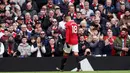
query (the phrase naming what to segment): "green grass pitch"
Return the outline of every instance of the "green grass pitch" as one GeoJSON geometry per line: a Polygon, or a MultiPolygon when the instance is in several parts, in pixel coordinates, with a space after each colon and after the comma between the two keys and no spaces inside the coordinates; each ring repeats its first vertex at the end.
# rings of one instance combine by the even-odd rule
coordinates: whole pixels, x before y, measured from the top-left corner
{"type": "Polygon", "coordinates": [[[1,73],[130,73],[130,70],[125,70],[127,71],[85,71],[77,72],[65,71],[64,72],[52,71],[40,72],[0,72],[1,73]]]}

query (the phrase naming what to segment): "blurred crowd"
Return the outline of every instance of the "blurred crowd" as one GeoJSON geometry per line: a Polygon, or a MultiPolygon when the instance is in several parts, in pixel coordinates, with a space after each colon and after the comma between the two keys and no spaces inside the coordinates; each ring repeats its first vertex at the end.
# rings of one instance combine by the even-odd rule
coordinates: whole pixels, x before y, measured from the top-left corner
{"type": "Polygon", "coordinates": [[[0,0],[0,57],[22,57],[20,58],[29,57],[53,57],[62,56],[63,54],[63,50],[65,39],[65,31],[66,15],[70,15],[72,19],[73,20],[77,23],[78,27],[79,45],[79,55],[82,56],[129,56],[130,54],[130,4],[130,0],[0,0]]]}

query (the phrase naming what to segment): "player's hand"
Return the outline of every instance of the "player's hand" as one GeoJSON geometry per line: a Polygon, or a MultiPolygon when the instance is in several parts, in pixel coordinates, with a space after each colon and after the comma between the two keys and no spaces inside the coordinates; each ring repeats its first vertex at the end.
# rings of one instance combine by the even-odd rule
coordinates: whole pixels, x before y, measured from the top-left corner
{"type": "Polygon", "coordinates": [[[66,42],[67,48],[70,48],[69,44],[67,43],[66,42]]]}

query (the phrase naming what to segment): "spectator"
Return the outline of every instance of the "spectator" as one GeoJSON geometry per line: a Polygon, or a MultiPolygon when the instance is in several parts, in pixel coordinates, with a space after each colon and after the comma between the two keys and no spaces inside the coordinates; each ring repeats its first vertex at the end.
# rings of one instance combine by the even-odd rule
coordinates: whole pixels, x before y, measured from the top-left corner
{"type": "Polygon", "coordinates": [[[32,57],[43,57],[45,55],[43,54],[47,52],[46,51],[45,47],[42,43],[41,41],[41,37],[37,37],[36,42],[35,44],[31,46],[32,57]]]}
{"type": "Polygon", "coordinates": [[[30,13],[27,12],[25,15],[25,24],[30,23],[32,23],[32,19],[30,13]]]}
{"type": "Polygon", "coordinates": [[[53,19],[52,21],[52,25],[48,28],[47,33],[47,35],[51,36],[54,32],[55,30],[59,30],[58,25],[58,23],[56,19],[53,19]]]}
{"type": "Polygon", "coordinates": [[[128,0],[117,0],[116,5],[116,7],[117,11],[121,11],[121,8],[120,8],[123,3],[127,9],[130,9],[130,4],[128,0]]]}
{"type": "Polygon", "coordinates": [[[110,12],[109,11],[107,15],[106,13],[106,19],[109,21],[111,21],[112,18],[118,18],[115,16],[116,15],[110,12]]]}
{"type": "Polygon", "coordinates": [[[31,40],[29,44],[31,47],[35,45],[36,41],[36,37],[33,37],[32,35],[31,40]]]}
{"type": "Polygon", "coordinates": [[[1,21],[0,22],[3,21],[4,15],[5,17],[5,10],[6,12],[5,7],[6,6],[2,3],[0,3],[0,19],[1,21]]]}
{"type": "Polygon", "coordinates": [[[16,22],[18,23],[18,29],[21,29],[21,25],[24,24],[24,18],[25,17],[22,16],[18,17],[18,18],[16,22]]]}
{"type": "Polygon", "coordinates": [[[91,24],[94,22],[96,17],[94,13],[92,13],[91,12],[90,17],[89,19],[86,19],[88,25],[87,28],[90,28],[91,24]]]}
{"type": "Polygon", "coordinates": [[[49,14],[49,21],[52,22],[55,17],[55,12],[54,11],[56,10],[50,10],[48,16],[49,14]]]}
{"type": "Polygon", "coordinates": [[[14,12],[15,6],[16,5],[18,4],[16,2],[12,0],[13,1],[9,0],[11,1],[8,1],[8,6],[7,4],[5,9],[9,11],[12,11],[13,10],[14,12]]]}
{"type": "Polygon", "coordinates": [[[65,15],[63,15],[63,20],[59,22],[59,26],[58,26],[61,30],[65,30],[65,26],[66,22],[65,15]]]}
{"type": "Polygon", "coordinates": [[[47,13],[45,11],[41,10],[38,15],[40,21],[43,22],[47,15],[47,13]]]}
{"type": "Polygon", "coordinates": [[[99,5],[98,0],[91,0],[93,1],[91,5],[91,9],[94,11],[97,10],[99,5]]]}
{"type": "Polygon", "coordinates": [[[89,43],[85,41],[87,40],[84,39],[84,36],[81,35],[79,38],[79,42],[78,46],[80,47],[78,47],[79,51],[79,56],[90,56],[91,54],[89,43]]]}
{"type": "Polygon", "coordinates": [[[64,14],[62,18],[64,19],[60,22],[59,23],[58,27],[61,35],[62,35],[63,39],[65,39],[65,29],[66,19],[64,14]]]}
{"type": "Polygon", "coordinates": [[[9,4],[5,6],[7,7],[5,8],[6,10],[12,12],[10,13],[14,15],[12,16],[16,18],[13,18],[16,20],[17,17],[21,15],[21,9],[19,5],[13,0],[12,1],[10,0],[9,4]]]}
{"type": "Polygon", "coordinates": [[[2,58],[5,50],[5,48],[2,42],[0,42],[0,58],[2,58]]]}
{"type": "Polygon", "coordinates": [[[63,3],[59,5],[60,8],[62,13],[65,14],[67,14],[69,10],[68,6],[69,4],[69,0],[63,0],[63,3]]]}
{"type": "Polygon", "coordinates": [[[12,34],[13,38],[15,38],[17,34],[15,31],[14,33],[13,26],[10,26],[8,29],[8,30],[11,36],[12,34]]]}
{"type": "Polygon", "coordinates": [[[37,28],[35,28],[32,32],[32,36],[37,36],[35,37],[39,36],[42,31],[43,31],[41,27],[37,28]]]}
{"type": "Polygon", "coordinates": [[[105,10],[105,14],[108,14],[110,11],[110,13],[114,13],[116,11],[114,5],[112,5],[112,0],[106,0],[105,10]]]}
{"type": "MultiPolygon", "coordinates": [[[[86,26],[88,26],[86,21],[84,19],[82,22],[81,20],[80,26],[83,30],[83,34],[84,36],[88,36],[89,32],[88,31],[88,27],[86,26]]],[[[80,32],[79,31],[79,33],[80,33],[80,32]]],[[[81,32],[81,34],[82,34],[82,33],[81,32]]]]}
{"type": "Polygon", "coordinates": [[[87,19],[90,18],[90,14],[93,13],[94,13],[93,10],[90,9],[89,4],[90,6],[89,2],[86,1],[84,4],[85,7],[83,7],[85,8],[80,11],[85,11],[86,17],[87,19]]]}
{"type": "Polygon", "coordinates": [[[20,37],[24,36],[28,38],[29,40],[31,36],[30,32],[27,31],[27,26],[23,24],[22,26],[21,24],[21,31],[19,32],[20,36],[20,37]]]}
{"type": "Polygon", "coordinates": [[[53,37],[55,41],[55,45],[57,49],[57,51],[60,53],[57,55],[62,56],[63,55],[63,51],[64,43],[65,42],[63,37],[61,35],[58,30],[54,30],[54,34],[53,32],[52,37],[53,37]]]}
{"type": "MultiPolygon", "coordinates": [[[[18,35],[21,30],[21,27],[24,23],[24,17],[20,16],[22,17],[18,17],[16,24],[17,24],[14,30],[15,30],[15,31],[18,35]],[[17,27],[17,28],[16,29],[16,27],[17,27]]],[[[13,23],[13,25],[14,25],[14,24],[13,23]]]]}
{"type": "Polygon", "coordinates": [[[32,30],[33,32],[33,28],[32,25],[34,24],[30,23],[27,23],[27,30],[31,35],[32,30]]]}
{"type": "Polygon", "coordinates": [[[89,36],[88,35],[87,42],[89,43],[92,54],[94,56],[102,55],[102,51],[105,45],[105,44],[103,40],[102,35],[101,36],[100,31],[99,33],[97,29],[93,29],[89,36]]]}
{"type": "Polygon", "coordinates": [[[81,19],[83,19],[87,20],[88,18],[87,19],[85,10],[80,10],[81,14],[81,19]]]}
{"type": "Polygon", "coordinates": [[[34,30],[33,30],[31,35],[34,36],[38,36],[36,35],[40,36],[39,35],[42,30],[41,26],[41,22],[39,21],[38,20],[34,26],[34,30]]]}
{"type": "Polygon", "coordinates": [[[92,27],[93,25],[95,29],[96,28],[98,31],[102,31],[102,27],[103,28],[101,23],[100,25],[101,18],[99,17],[95,17],[94,22],[91,23],[92,27]]]}
{"type": "Polygon", "coordinates": [[[78,8],[80,9],[78,10],[84,9],[85,6],[84,5],[85,0],[78,0],[81,2],[75,7],[78,8]]]}
{"type": "Polygon", "coordinates": [[[36,21],[34,25],[35,29],[41,28],[41,21],[36,21]]]}
{"type": "Polygon", "coordinates": [[[123,25],[127,23],[130,23],[130,11],[126,10],[124,15],[122,15],[120,23],[120,25],[123,25]]]}
{"type": "Polygon", "coordinates": [[[112,18],[111,20],[112,28],[111,28],[114,36],[118,36],[120,33],[120,29],[119,22],[116,18],[112,18]]]}
{"type": "Polygon", "coordinates": [[[26,7],[28,3],[31,3],[32,7],[32,9],[36,10],[37,12],[38,10],[38,8],[36,2],[33,0],[26,0],[22,5],[22,10],[26,10],[26,7]]]}
{"type": "Polygon", "coordinates": [[[15,17],[15,21],[17,17],[21,16],[22,14],[20,6],[17,4],[14,6],[14,10],[11,10],[11,11],[16,18],[15,17]]]}
{"type": "Polygon", "coordinates": [[[16,21],[14,24],[13,22],[12,28],[13,26],[13,30],[16,34],[19,30],[18,27],[18,23],[16,21]]]}
{"type": "Polygon", "coordinates": [[[102,34],[104,29],[105,29],[106,23],[106,19],[102,17],[101,18],[101,14],[100,11],[96,10],[98,11],[95,11],[95,17],[94,22],[91,23],[94,25],[102,34]]]}
{"type": "MultiPolygon", "coordinates": [[[[22,15],[20,6],[16,5],[15,8],[14,16],[15,15],[17,17],[18,17],[22,15]]],[[[16,19],[15,18],[15,20],[16,20],[16,19]]]]}
{"type": "Polygon", "coordinates": [[[79,28],[78,31],[78,36],[84,35],[84,31],[83,28],[79,28]]]}
{"type": "Polygon", "coordinates": [[[118,19],[121,19],[122,15],[124,15],[124,14],[126,10],[125,4],[121,4],[120,7],[120,11],[119,9],[118,13],[117,17],[118,15],[118,19]]]}
{"type": "Polygon", "coordinates": [[[92,37],[92,41],[90,43],[89,41],[91,51],[93,56],[103,55],[102,54],[102,50],[104,47],[104,43],[100,41],[99,42],[99,37],[95,35],[92,37]]]}
{"type": "Polygon", "coordinates": [[[49,41],[47,36],[45,32],[43,30],[40,34],[42,44],[46,46],[48,45],[49,41]]]}
{"type": "Polygon", "coordinates": [[[10,4],[9,3],[9,1],[7,0],[1,0],[1,4],[2,3],[6,5],[10,4]]]}
{"type": "Polygon", "coordinates": [[[10,11],[6,11],[5,14],[5,15],[4,19],[3,19],[6,24],[6,27],[9,27],[11,24],[12,26],[12,24],[14,20],[10,11]]]}
{"type": "Polygon", "coordinates": [[[129,47],[130,42],[129,44],[130,40],[128,37],[128,33],[127,28],[122,28],[119,36],[115,39],[114,44],[114,48],[116,51],[116,55],[119,56],[124,56],[128,55],[129,57],[130,53],[130,47],[129,49],[130,45],[129,47]]]}
{"type": "Polygon", "coordinates": [[[57,6],[55,10],[56,18],[58,22],[62,21],[62,18],[63,14],[61,12],[60,8],[57,6]]]}
{"type": "Polygon", "coordinates": [[[56,45],[56,43],[54,39],[54,38],[51,37],[49,40],[49,44],[45,47],[46,49],[45,57],[46,56],[47,57],[51,57],[60,56],[59,53],[60,55],[59,50],[59,49],[56,45]]]}
{"type": "Polygon", "coordinates": [[[33,28],[37,22],[38,20],[39,22],[39,18],[38,15],[34,15],[33,18],[33,22],[32,20],[33,24],[33,28]]]}
{"type": "Polygon", "coordinates": [[[42,26],[42,30],[43,28],[46,32],[49,26],[50,26],[52,21],[55,17],[54,16],[54,10],[50,10],[48,16],[46,17],[45,18],[42,22],[43,22],[42,26]]]}
{"type": "Polygon", "coordinates": [[[105,18],[107,18],[106,14],[104,12],[105,10],[103,5],[101,4],[99,4],[98,9],[101,13],[101,16],[105,18]]]}
{"type": "Polygon", "coordinates": [[[23,12],[23,14],[24,16],[27,12],[30,13],[31,17],[34,17],[32,16],[37,14],[37,11],[35,10],[33,10],[31,2],[29,2],[26,4],[26,8],[23,12]]]}
{"type": "Polygon", "coordinates": [[[44,11],[44,13],[40,14],[44,16],[47,12],[47,6],[45,5],[43,5],[40,11],[44,11]]]}
{"type": "Polygon", "coordinates": [[[79,25],[82,20],[81,16],[81,12],[77,12],[76,14],[76,18],[73,20],[79,25]]]}
{"type": "Polygon", "coordinates": [[[1,38],[2,43],[3,41],[4,47],[5,45],[5,44],[7,41],[9,37],[9,33],[7,29],[4,30],[4,34],[1,38]]]}
{"type": "Polygon", "coordinates": [[[18,54],[17,50],[18,46],[18,45],[15,41],[13,36],[10,35],[9,38],[5,44],[5,48],[4,57],[16,57],[18,54]]]}
{"type": "Polygon", "coordinates": [[[107,36],[104,36],[105,46],[105,48],[103,50],[103,54],[106,54],[108,56],[114,56],[115,55],[115,51],[113,45],[113,43],[116,38],[117,37],[113,36],[113,33],[111,29],[108,29],[107,32],[107,36]]]}
{"type": "MultiPolygon", "coordinates": [[[[107,34],[108,29],[112,29],[112,25],[111,22],[106,22],[106,26],[105,27],[102,31],[102,32],[105,37],[107,34]]],[[[113,34],[113,33],[112,32],[112,34],[113,34]]]]}
{"type": "Polygon", "coordinates": [[[20,51],[20,58],[25,58],[30,56],[31,54],[31,48],[29,44],[27,43],[27,39],[28,38],[24,37],[23,36],[22,41],[19,45],[18,48],[19,53],[20,51]]]}
{"type": "MultiPolygon", "coordinates": [[[[42,6],[42,8],[39,13],[38,15],[39,19],[42,23],[41,22],[42,26],[44,26],[44,24],[46,24],[48,20],[47,12],[47,8],[44,4],[44,6],[42,6]]],[[[44,30],[44,27],[42,27],[43,28],[44,30]]]]}
{"type": "Polygon", "coordinates": [[[100,23],[102,28],[104,28],[107,20],[105,19],[107,18],[102,17],[101,12],[98,10],[96,10],[95,13],[95,17],[99,17],[100,19],[100,23]]]}
{"type": "Polygon", "coordinates": [[[47,7],[47,11],[55,9],[55,5],[56,6],[53,2],[53,0],[48,0],[46,5],[47,7]]]}
{"type": "Polygon", "coordinates": [[[75,19],[76,18],[76,14],[74,5],[69,5],[69,10],[68,15],[70,15],[72,19],[75,19]]]}

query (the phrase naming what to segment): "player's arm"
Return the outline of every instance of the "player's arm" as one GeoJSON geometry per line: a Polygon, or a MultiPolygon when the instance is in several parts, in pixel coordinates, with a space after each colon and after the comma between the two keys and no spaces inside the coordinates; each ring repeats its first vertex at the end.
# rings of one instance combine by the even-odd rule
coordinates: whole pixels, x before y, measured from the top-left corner
{"type": "Polygon", "coordinates": [[[68,44],[70,36],[69,38],[69,35],[70,31],[68,26],[66,24],[66,44],[69,49],[70,46],[68,44]]]}

